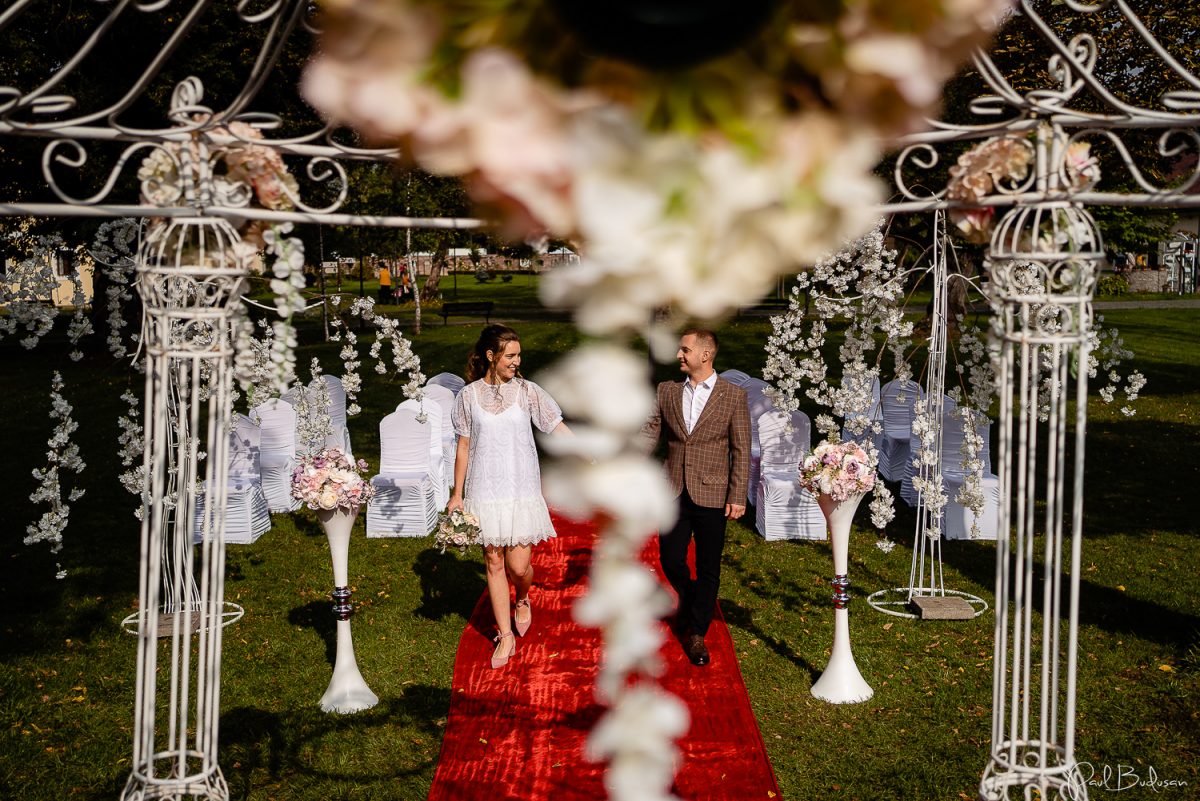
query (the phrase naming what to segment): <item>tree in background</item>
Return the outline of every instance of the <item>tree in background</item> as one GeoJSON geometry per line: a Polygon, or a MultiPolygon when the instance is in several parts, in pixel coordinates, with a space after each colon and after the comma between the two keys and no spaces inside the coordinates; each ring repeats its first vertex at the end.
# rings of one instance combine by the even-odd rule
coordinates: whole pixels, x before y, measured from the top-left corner
{"type": "MultiPolygon", "coordinates": [[[[1120,101],[1144,108],[1171,112],[1161,99],[1167,91],[1193,89],[1177,76],[1132,29],[1115,4],[1101,4],[1095,12],[1081,13],[1058,1],[1040,0],[1033,5],[1064,43],[1085,31],[1095,38],[1098,51],[1094,74],[1120,101]]],[[[1015,12],[998,33],[989,54],[1015,90],[1021,93],[1060,85],[1048,72],[1049,46],[1028,16],[1015,12]]],[[[1194,73],[1200,65],[1200,57],[1193,42],[1200,27],[1200,4],[1193,0],[1168,4],[1146,0],[1131,0],[1127,3],[1161,44],[1194,73]]],[[[1110,251],[1150,251],[1166,237],[1179,215],[1167,210],[1117,207],[1098,207],[1091,209],[1110,251]]],[[[1161,186],[1179,185],[1180,156],[1163,157],[1158,150],[1158,130],[1124,130],[1120,134],[1135,163],[1151,182],[1161,186]]],[[[971,114],[968,104],[978,96],[995,94],[974,69],[967,69],[945,86],[941,119],[954,123],[980,123],[988,120],[971,114]]],[[[1092,137],[1092,154],[1100,161],[1103,191],[1140,192],[1115,147],[1100,137],[1092,137]]],[[[1104,115],[1114,114],[1112,106],[1085,89],[1070,102],[1073,109],[1104,115]]],[[[954,153],[942,165],[947,169],[953,162],[954,153]]]]}

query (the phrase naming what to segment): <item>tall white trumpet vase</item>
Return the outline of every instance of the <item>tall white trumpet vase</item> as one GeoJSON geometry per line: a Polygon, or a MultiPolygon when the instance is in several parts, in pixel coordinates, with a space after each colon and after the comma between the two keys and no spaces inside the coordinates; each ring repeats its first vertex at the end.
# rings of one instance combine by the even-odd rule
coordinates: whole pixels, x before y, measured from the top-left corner
{"type": "Polygon", "coordinates": [[[848,615],[849,590],[848,571],[848,548],[852,519],[864,494],[859,492],[840,502],[825,493],[817,496],[818,503],[827,521],[834,563],[833,598],[835,613],[834,641],[830,660],[824,672],[810,690],[814,697],[832,703],[855,703],[869,700],[873,695],[873,690],[861,676],[854,659],[851,646],[848,615]]]}
{"type": "Polygon", "coordinates": [[[362,676],[356,662],[353,645],[350,619],[353,614],[353,606],[350,601],[351,593],[348,584],[348,557],[351,531],[359,508],[354,507],[349,511],[339,508],[317,511],[317,516],[325,531],[330,548],[335,586],[332,594],[333,602],[332,610],[337,622],[335,668],[329,684],[320,702],[322,711],[348,714],[371,708],[378,703],[378,696],[370,690],[362,676]]]}

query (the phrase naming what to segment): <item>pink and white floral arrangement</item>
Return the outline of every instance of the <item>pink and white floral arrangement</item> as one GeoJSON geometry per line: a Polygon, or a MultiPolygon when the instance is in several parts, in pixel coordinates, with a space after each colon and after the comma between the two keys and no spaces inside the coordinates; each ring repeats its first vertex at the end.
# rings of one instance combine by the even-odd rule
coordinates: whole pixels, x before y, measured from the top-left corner
{"type": "MultiPolygon", "coordinates": [[[[950,179],[947,186],[947,198],[967,204],[979,203],[993,195],[1013,195],[1029,190],[1034,178],[1031,171],[1035,158],[1033,138],[1009,134],[983,140],[960,155],[955,165],[950,168],[950,179]]],[[[1089,143],[1081,140],[1067,141],[1061,136],[1055,139],[1058,189],[1083,192],[1100,180],[1099,162],[1091,153],[1089,143]]],[[[996,206],[982,206],[951,208],[950,217],[966,240],[978,244],[985,244],[989,241],[996,217],[996,206]]]]}
{"type": "Polygon", "coordinates": [[[836,501],[843,501],[850,497],[871,490],[875,484],[875,470],[868,455],[857,442],[832,442],[825,440],[803,459],[800,466],[800,484],[812,493],[829,495],[836,501]]]}
{"type": "Polygon", "coordinates": [[[339,509],[354,511],[374,495],[374,489],[359,472],[368,468],[363,459],[355,463],[339,448],[325,448],[312,456],[302,456],[299,464],[293,472],[291,483],[293,497],[304,502],[307,507],[314,510],[328,510],[339,509]]]}
{"type": "Polygon", "coordinates": [[[448,547],[457,548],[461,553],[465,553],[469,547],[477,541],[481,532],[478,517],[456,508],[453,512],[439,512],[437,524],[433,532],[435,546],[439,547],[443,554],[448,547]]]}

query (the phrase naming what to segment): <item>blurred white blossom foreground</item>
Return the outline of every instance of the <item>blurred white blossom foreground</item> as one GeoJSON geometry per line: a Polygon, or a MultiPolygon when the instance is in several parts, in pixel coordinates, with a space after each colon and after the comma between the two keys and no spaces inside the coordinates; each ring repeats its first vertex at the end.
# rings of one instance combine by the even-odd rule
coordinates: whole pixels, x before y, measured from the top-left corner
{"type": "Polygon", "coordinates": [[[429,172],[463,176],[477,201],[492,209],[513,235],[548,234],[578,242],[583,259],[546,276],[542,295],[549,304],[573,306],[579,328],[599,339],[566,357],[542,382],[578,424],[576,440],[547,442],[557,459],[544,480],[548,500],[568,513],[602,523],[589,594],[575,610],[579,621],[602,628],[606,651],[597,691],[612,707],[593,732],[588,752],[611,763],[605,781],[610,797],[624,801],[668,800],[678,757],[673,741],[685,730],[686,710],[647,681],[658,672],[659,618],[669,608],[665,593],[637,560],[644,540],[674,519],[676,502],[660,468],[639,450],[634,439],[653,402],[645,361],[629,347],[633,335],[642,335],[661,357],[674,352],[672,324],[688,317],[711,321],[761,297],[780,275],[838,248],[870,227],[881,191],[871,173],[888,138],[914,130],[936,105],[942,83],[993,29],[1010,0],[861,0],[857,2],[708,4],[660,25],[649,22],[638,4],[593,4],[522,0],[326,0],[320,49],[303,78],[306,97],[332,121],[354,126],[372,141],[396,145],[429,172]]]}

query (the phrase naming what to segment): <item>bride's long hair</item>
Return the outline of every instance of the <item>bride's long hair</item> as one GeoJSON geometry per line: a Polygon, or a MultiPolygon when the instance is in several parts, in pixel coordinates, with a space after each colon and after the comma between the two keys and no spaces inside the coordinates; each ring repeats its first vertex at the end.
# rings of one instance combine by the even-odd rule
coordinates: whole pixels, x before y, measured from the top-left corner
{"type": "MultiPolygon", "coordinates": [[[[492,351],[494,356],[499,357],[505,350],[509,342],[520,342],[517,332],[511,328],[498,324],[492,324],[483,329],[468,358],[465,371],[467,381],[471,382],[484,378],[491,366],[487,356],[488,351],[492,351]]],[[[521,378],[519,370],[517,376],[521,378]]]]}

